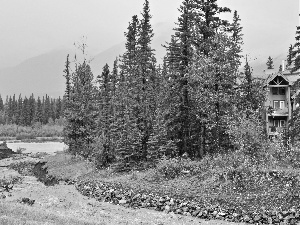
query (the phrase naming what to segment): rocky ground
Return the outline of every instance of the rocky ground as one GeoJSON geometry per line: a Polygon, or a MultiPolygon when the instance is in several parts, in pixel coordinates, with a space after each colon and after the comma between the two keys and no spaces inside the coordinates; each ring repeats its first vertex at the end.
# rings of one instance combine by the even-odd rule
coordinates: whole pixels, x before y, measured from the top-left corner
{"type": "Polygon", "coordinates": [[[13,214],[7,215],[7,211],[1,211],[1,206],[17,207],[24,204],[33,211],[38,211],[42,212],[46,211],[55,215],[87,222],[82,224],[161,224],[159,225],[168,224],[234,224],[229,222],[212,220],[208,221],[189,216],[177,215],[170,213],[158,212],[154,210],[144,209],[134,209],[95,200],[94,198],[90,198],[81,194],[76,190],[74,185],[68,185],[62,182],[53,186],[46,186],[31,175],[21,175],[16,171],[7,167],[12,163],[15,163],[19,160],[23,161],[32,160],[36,162],[40,159],[29,157],[19,157],[19,159],[6,159],[0,160],[0,179],[12,179],[19,176],[12,188],[8,193],[4,188],[0,189],[0,224],[59,224],[52,221],[52,223],[34,221],[27,223],[20,223],[28,218],[22,214],[18,221],[18,215],[13,214]]]}

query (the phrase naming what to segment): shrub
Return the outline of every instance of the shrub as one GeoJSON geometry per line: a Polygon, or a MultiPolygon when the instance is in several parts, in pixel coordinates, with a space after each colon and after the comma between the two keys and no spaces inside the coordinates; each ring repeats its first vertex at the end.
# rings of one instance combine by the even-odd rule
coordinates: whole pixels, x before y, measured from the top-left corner
{"type": "Polygon", "coordinates": [[[18,133],[16,136],[16,140],[33,139],[35,139],[36,138],[34,134],[30,133],[26,133],[22,132],[23,133],[18,133]]]}

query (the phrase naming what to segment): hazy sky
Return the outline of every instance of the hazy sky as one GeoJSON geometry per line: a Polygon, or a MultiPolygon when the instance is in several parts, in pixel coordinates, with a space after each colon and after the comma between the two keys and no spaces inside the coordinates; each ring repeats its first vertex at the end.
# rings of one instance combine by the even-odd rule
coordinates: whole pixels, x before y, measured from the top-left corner
{"type": "MultiPolygon", "coordinates": [[[[142,10],[144,0],[0,0],[1,4],[0,11],[0,67],[11,66],[18,64],[25,59],[57,49],[65,47],[71,47],[74,42],[79,40],[82,35],[86,36],[90,51],[96,53],[106,49],[125,40],[124,33],[133,14],[139,14],[142,10]]],[[[295,32],[298,22],[299,0],[218,0],[219,4],[223,6],[227,6],[233,10],[237,10],[242,20],[245,53],[250,53],[251,58],[270,56],[275,57],[282,53],[286,53],[290,43],[294,43],[295,32]]],[[[152,24],[156,24],[162,22],[175,22],[179,14],[177,9],[182,1],[180,0],[150,0],[150,9],[153,16],[152,24]]]]}

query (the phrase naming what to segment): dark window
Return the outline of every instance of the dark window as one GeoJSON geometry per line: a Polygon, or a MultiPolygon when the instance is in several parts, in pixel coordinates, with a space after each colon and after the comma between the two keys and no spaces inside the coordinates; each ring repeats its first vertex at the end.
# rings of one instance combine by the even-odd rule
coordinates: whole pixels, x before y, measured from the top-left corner
{"type": "Polygon", "coordinates": [[[274,120],[274,127],[279,127],[280,125],[279,120],[274,120]]]}
{"type": "Polygon", "coordinates": [[[284,87],[280,87],[279,90],[279,95],[285,95],[285,88],[284,87]]]}
{"type": "Polygon", "coordinates": [[[272,94],[274,95],[278,95],[278,87],[273,87],[272,90],[272,94]]]}

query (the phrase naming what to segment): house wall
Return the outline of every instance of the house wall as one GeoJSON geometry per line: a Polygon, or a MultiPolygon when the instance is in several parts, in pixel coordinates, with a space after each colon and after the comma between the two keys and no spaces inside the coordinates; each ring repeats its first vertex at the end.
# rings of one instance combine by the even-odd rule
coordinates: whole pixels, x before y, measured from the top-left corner
{"type": "MultiPolygon", "coordinates": [[[[272,106],[274,105],[273,102],[274,100],[283,101],[285,101],[285,107],[288,107],[287,95],[273,95],[270,87],[268,93],[267,98],[269,99],[267,100],[265,105],[268,106],[274,107],[272,106]]],[[[285,88],[285,92],[287,93],[287,88],[285,88]]]]}

